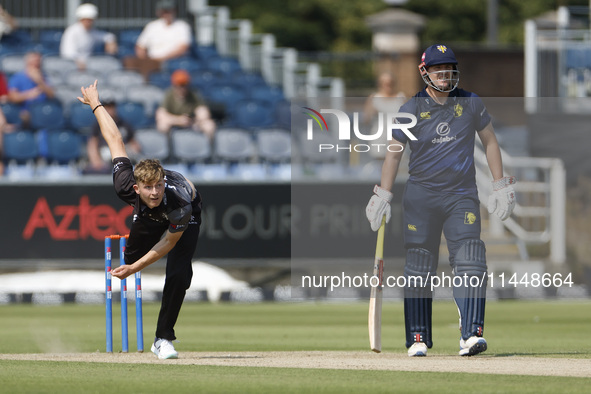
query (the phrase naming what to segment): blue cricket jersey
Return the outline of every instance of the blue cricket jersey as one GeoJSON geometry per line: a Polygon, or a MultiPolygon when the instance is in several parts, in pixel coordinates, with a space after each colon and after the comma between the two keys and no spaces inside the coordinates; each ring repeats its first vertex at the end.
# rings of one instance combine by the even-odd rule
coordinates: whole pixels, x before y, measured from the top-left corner
{"type": "MultiPolygon", "coordinates": [[[[393,129],[393,137],[397,140],[410,146],[409,182],[417,183],[431,190],[457,194],[471,194],[477,192],[475,178],[474,155],[475,133],[481,131],[490,123],[491,119],[482,101],[476,94],[462,89],[456,88],[451,92],[445,104],[441,105],[434,101],[424,89],[418,93],[401,107],[399,112],[410,113],[416,115],[418,125],[408,130],[416,137],[417,141],[410,140],[406,134],[398,129],[393,129]]],[[[408,123],[405,119],[401,119],[400,123],[408,123]]]]}

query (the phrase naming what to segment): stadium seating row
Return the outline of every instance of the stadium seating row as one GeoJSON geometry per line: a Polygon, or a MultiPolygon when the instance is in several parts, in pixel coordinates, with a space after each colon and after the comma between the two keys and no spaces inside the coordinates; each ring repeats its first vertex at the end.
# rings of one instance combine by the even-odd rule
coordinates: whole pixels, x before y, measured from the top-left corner
{"type": "MultiPolygon", "coordinates": [[[[15,53],[22,53],[34,50],[46,55],[55,55],[59,54],[59,48],[64,29],[42,29],[38,31],[35,39],[32,33],[24,29],[20,29],[3,36],[0,42],[0,55],[15,53]]],[[[117,57],[122,58],[135,55],[135,43],[141,31],[140,29],[124,29],[117,32],[119,49],[117,57]]],[[[204,60],[219,56],[217,50],[212,46],[201,46],[194,42],[191,47],[189,55],[194,58],[204,60]]],[[[97,46],[93,51],[98,54],[104,54],[104,46],[97,46]]]]}
{"type": "MultiPolygon", "coordinates": [[[[126,54],[133,55],[133,46],[141,30],[122,30],[118,35],[121,52],[117,57],[97,53],[87,64],[87,70],[79,71],[74,62],[60,57],[58,53],[62,30],[41,30],[36,41],[24,30],[0,40],[0,68],[8,76],[23,69],[25,51],[36,50],[43,54],[43,69],[55,89],[56,99],[32,105],[29,129],[7,134],[5,138],[5,161],[12,164],[13,173],[30,167],[39,157],[55,166],[68,166],[70,172],[80,163],[85,154],[84,144],[91,128],[97,123],[88,107],[79,103],[75,98],[80,95],[80,86],[91,84],[97,78],[101,83],[101,98],[116,100],[119,116],[136,128],[136,135],[147,156],[160,158],[165,162],[207,171],[211,175],[220,176],[222,169],[227,173],[247,168],[246,174],[260,173],[260,164],[247,163],[260,160],[264,163],[275,163],[272,168],[278,168],[277,163],[289,162],[290,150],[284,145],[290,138],[284,132],[268,132],[270,128],[290,129],[291,109],[280,88],[268,85],[260,74],[244,71],[236,59],[220,56],[213,47],[202,47],[194,44],[189,55],[163,63],[162,71],[150,75],[147,85],[139,72],[124,69],[122,59],[126,54]],[[172,133],[170,139],[154,130],[154,112],[163,99],[165,90],[170,86],[170,76],[176,69],[185,69],[191,74],[191,86],[201,94],[209,104],[217,108],[222,107],[224,115],[213,143],[200,143],[195,140],[200,134],[185,130],[177,130],[172,133]],[[208,162],[209,166],[194,166],[193,162],[208,162]]],[[[2,108],[9,123],[20,124],[19,106],[3,103],[2,108]]]]}
{"type": "MultiPolygon", "coordinates": [[[[56,94],[58,98],[62,95],[62,100],[49,100],[31,104],[29,108],[31,115],[29,127],[34,130],[42,129],[71,128],[83,134],[88,134],[92,127],[96,124],[96,120],[89,107],[80,103],[76,98],[75,88],[65,88],[57,89],[56,94]]],[[[219,127],[236,127],[254,131],[260,129],[272,127],[290,128],[290,104],[286,101],[276,102],[252,98],[244,98],[228,103],[229,112],[225,120],[219,127]]],[[[118,97],[114,90],[102,89],[102,99],[114,98],[117,103],[118,115],[136,129],[144,127],[155,126],[154,113],[162,98],[162,93],[145,85],[139,85],[137,89],[131,90],[126,98],[118,97]]],[[[0,105],[8,123],[20,125],[20,106],[10,103],[0,105]]]]}
{"type": "MultiPolygon", "coordinates": [[[[236,129],[222,129],[216,133],[213,143],[204,135],[190,130],[173,130],[169,136],[150,128],[136,130],[135,137],[141,147],[141,152],[137,159],[148,158],[155,158],[168,163],[181,163],[189,165],[197,163],[247,163],[258,157],[258,162],[271,163],[288,163],[291,159],[291,136],[289,132],[277,129],[261,130],[254,136],[246,130],[236,129]]],[[[84,137],[70,129],[43,130],[38,131],[24,130],[4,134],[3,143],[5,150],[4,160],[8,163],[12,162],[22,165],[44,158],[47,162],[61,165],[76,164],[84,155],[84,137]]]]}

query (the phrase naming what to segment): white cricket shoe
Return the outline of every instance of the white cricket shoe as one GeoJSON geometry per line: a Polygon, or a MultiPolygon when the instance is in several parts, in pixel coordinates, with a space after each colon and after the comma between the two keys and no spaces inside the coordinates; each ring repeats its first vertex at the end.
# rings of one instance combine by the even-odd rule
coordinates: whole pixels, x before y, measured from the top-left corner
{"type": "Polygon", "coordinates": [[[477,336],[473,336],[465,341],[462,338],[460,341],[460,348],[459,355],[464,356],[472,356],[483,352],[487,350],[487,343],[485,339],[477,336]]]}
{"type": "Polygon", "coordinates": [[[151,351],[160,359],[178,359],[178,354],[170,340],[157,338],[151,347],[151,351]]]}
{"type": "Polygon", "coordinates": [[[425,343],[421,342],[415,342],[408,350],[408,356],[411,357],[425,357],[427,354],[427,346],[425,343]]]}

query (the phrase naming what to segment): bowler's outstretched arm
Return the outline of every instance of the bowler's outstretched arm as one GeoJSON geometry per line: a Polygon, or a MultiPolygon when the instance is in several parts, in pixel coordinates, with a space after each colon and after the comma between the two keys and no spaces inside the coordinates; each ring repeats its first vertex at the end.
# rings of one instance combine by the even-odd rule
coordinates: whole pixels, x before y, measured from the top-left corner
{"type": "Polygon", "coordinates": [[[102,134],[110,150],[112,159],[119,157],[128,157],[122,137],[122,136],[115,122],[100,102],[97,87],[97,79],[95,82],[87,88],[81,87],[82,97],[77,97],[79,101],[90,106],[96,117],[102,134]]]}

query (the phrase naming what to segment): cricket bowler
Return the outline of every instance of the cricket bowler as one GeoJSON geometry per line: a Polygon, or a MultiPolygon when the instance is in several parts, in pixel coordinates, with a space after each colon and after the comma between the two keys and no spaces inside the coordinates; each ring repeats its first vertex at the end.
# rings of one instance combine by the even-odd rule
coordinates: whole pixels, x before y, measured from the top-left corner
{"type": "Polygon", "coordinates": [[[113,269],[112,274],[115,278],[123,279],[158,261],[162,257],[167,256],[165,281],[152,351],[160,359],[177,359],[178,353],[171,342],[176,339],[174,328],[193,275],[192,266],[192,259],[197,246],[201,222],[202,200],[194,185],[180,173],[164,169],[158,160],[150,159],[141,160],[134,168],[126,152],[120,131],[110,115],[100,102],[97,87],[97,80],[91,86],[81,88],[82,97],[77,97],[79,101],[90,106],[97,119],[102,134],[110,149],[113,166],[113,181],[116,193],[120,199],[133,207],[133,218],[125,252],[125,264],[113,269]]]}

